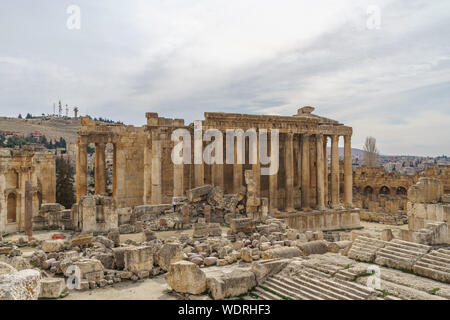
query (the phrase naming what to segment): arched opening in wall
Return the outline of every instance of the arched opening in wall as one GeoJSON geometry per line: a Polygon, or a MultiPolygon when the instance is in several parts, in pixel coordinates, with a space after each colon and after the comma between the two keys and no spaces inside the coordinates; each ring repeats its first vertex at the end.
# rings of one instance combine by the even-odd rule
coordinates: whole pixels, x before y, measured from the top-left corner
{"type": "Polygon", "coordinates": [[[363,195],[362,204],[363,209],[367,209],[369,208],[368,205],[369,201],[372,200],[373,195],[374,191],[372,187],[370,186],[366,186],[363,191],[363,195]]]}
{"type": "Polygon", "coordinates": [[[7,222],[10,223],[15,223],[17,220],[17,198],[15,194],[14,193],[10,193],[8,196],[7,201],[7,222]]]}
{"type": "Polygon", "coordinates": [[[390,189],[386,186],[382,186],[379,191],[379,194],[382,195],[390,195],[390,189]]]}
{"type": "Polygon", "coordinates": [[[407,195],[407,191],[406,188],[402,187],[398,187],[396,191],[397,196],[398,195],[402,195],[406,196],[407,195]]]}
{"type": "Polygon", "coordinates": [[[352,189],[353,195],[355,196],[359,194],[360,194],[361,190],[360,187],[356,186],[353,186],[352,189]]]}

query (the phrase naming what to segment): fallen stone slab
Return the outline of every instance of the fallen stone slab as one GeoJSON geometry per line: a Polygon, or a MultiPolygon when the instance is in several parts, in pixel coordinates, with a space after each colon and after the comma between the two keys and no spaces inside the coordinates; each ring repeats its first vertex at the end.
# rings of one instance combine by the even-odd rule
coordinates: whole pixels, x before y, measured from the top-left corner
{"type": "Polygon", "coordinates": [[[233,234],[236,234],[240,232],[247,233],[252,233],[255,231],[256,227],[256,222],[250,218],[237,218],[235,219],[231,219],[230,223],[230,227],[233,234]]]}
{"type": "Polygon", "coordinates": [[[255,274],[248,268],[235,268],[230,271],[227,270],[222,272],[218,271],[206,274],[207,282],[207,286],[212,296],[216,300],[221,300],[230,297],[234,297],[238,296],[247,292],[257,285],[255,274]]]}
{"type": "Polygon", "coordinates": [[[64,249],[64,240],[59,240],[44,240],[41,245],[41,250],[45,252],[46,253],[63,251],[64,249]]]}
{"type": "Polygon", "coordinates": [[[133,272],[135,275],[142,271],[150,271],[153,267],[153,252],[152,247],[148,246],[141,246],[137,247],[133,247],[128,249],[124,251],[124,269],[133,272]]]}
{"type": "Polygon", "coordinates": [[[60,297],[66,289],[66,283],[64,278],[42,278],[41,281],[41,286],[39,296],[40,299],[56,299],[60,297]]]}
{"type": "Polygon", "coordinates": [[[198,187],[186,191],[187,199],[188,197],[189,202],[197,202],[203,199],[204,198],[206,199],[207,196],[211,191],[213,187],[210,185],[206,185],[198,187]]]}
{"type": "Polygon", "coordinates": [[[328,252],[335,253],[339,253],[341,250],[345,250],[346,249],[352,245],[352,241],[346,240],[344,241],[342,241],[332,242],[328,244],[328,252]]]}
{"type": "Polygon", "coordinates": [[[323,254],[328,252],[328,246],[327,241],[323,240],[318,240],[309,242],[297,244],[297,248],[301,251],[302,255],[307,256],[313,254],[323,254]]]}
{"type": "Polygon", "coordinates": [[[0,300],[37,300],[40,292],[40,272],[36,270],[30,269],[29,269],[16,272],[0,275],[0,300]]]}
{"type": "Polygon", "coordinates": [[[266,278],[278,273],[290,262],[290,259],[268,259],[270,260],[265,260],[253,262],[251,269],[255,275],[257,283],[260,284],[264,282],[266,278]]]}
{"type": "Polygon", "coordinates": [[[0,260],[0,276],[4,274],[8,274],[17,272],[17,270],[12,266],[4,262],[1,262],[0,260]]]}
{"type": "Polygon", "coordinates": [[[292,258],[302,256],[302,253],[298,248],[294,247],[276,247],[278,248],[274,248],[266,250],[261,252],[261,258],[264,260],[278,258],[292,258]]]}
{"type": "Polygon", "coordinates": [[[185,255],[180,244],[174,243],[166,243],[160,248],[156,254],[156,262],[162,270],[167,271],[169,270],[170,264],[176,262],[180,261],[184,259],[185,255]]]}
{"type": "Polygon", "coordinates": [[[165,276],[168,285],[175,291],[182,293],[196,294],[200,294],[206,291],[206,276],[204,272],[195,264],[191,262],[187,261],[178,261],[170,265],[168,273],[165,276]]]}

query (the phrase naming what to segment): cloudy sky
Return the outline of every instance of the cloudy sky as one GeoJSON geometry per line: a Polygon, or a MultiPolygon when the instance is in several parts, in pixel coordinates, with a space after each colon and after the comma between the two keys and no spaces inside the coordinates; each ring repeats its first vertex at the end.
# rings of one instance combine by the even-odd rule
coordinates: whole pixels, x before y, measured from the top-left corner
{"type": "Polygon", "coordinates": [[[0,116],[15,116],[29,112],[33,114],[53,113],[53,103],[61,99],[64,104],[79,107],[82,114],[119,120],[129,124],[142,125],[145,121],[145,112],[151,111],[167,117],[184,118],[188,122],[202,118],[205,111],[293,115],[300,106],[309,105],[317,107],[315,113],[338,120],[354,128],[353,146],[360,149],[366,136],[376,136],[381,154],[450,155],[450,0],[327,1],[273,0],[98,0],[94,1],[82,0],[1,0],[0,5],[0,116]],[[67,20],[72,16],[66,12],[70,5],[76,5],[81,9],[80,29],[68,29],[67,20]]]}

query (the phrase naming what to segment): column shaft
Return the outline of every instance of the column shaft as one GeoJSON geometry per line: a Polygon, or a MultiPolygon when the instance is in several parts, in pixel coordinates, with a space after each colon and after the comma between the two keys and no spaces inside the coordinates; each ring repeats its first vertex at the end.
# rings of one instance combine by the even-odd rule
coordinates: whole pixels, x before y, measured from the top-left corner
{"type": "Polygon", "coordinates": [[[95,146],[95,194],[104,194],[106,191],[106,175],[105,152],[105,144],[103,143],[96,143],[95,146]]]}
{"type": "Polygon", "coordinates": [[[152,200],[152,204],[161,204],[162,198],[161,164],[162,148],[159,132],[152,131],[152,177],[151,175],[152,182],[152,189],[151,194],[152,200]]]}
{"type": "Polygon", "coordinates": [[[77,198],[78,203],[81,197],[87,195],[87,144],[83,142],[78,139],[77,144],[77,159],[76,174],[77,198]]]}
{"type": "Polygon", "coordinates": [[[323,148],[324,168],[324,190],[325,204],[327,207],[329,198],[328,179],[328,154],[327,145],[328,137],[326,136],[324,136],[323,143],[323,148]]]}
{"type": "Polygon", "coordinates": [[[316,142],[317,156],[316,163],[317,171],[316,175],[317,179],[316,185],[317,183],[317,205],[319,210],[325,210],[325,206],[324,183],[324,169],[323,146],[323,136],[322,134],[318,134],[317,136],[316,134],[316,142]]]}
{"type": "Polygon", "coordinates": [[[305,133],[302,137],[302,161],[301,159],[302,167],[302,183],[301,187],[302,193],[301,192],[302,200],[302,210],[305,211],[310,210],[310,174],[309,143],[309,135],[305,133]]]}
{"type": "Polygon", "coordinates": [[[294,171],[293,148],[293,133],[287,133],[285,143],[285,178],[286,206],[285,211],[290,212],[295,211],[294,206],[294,171]]]}
{"type": "Polygon", "coordinates": [[[332,142],[331,149],[331,205],[334,209],[339,206],[339,154],[338,145],[339,135],[333,135],[331,141],[332,142]]]}
{"type": "Polygon", "coordinates": [[[351,137],[350,135],[346,135],[345,137],[344,135],[344,200],[345,206],[350,207],[352,206],[352,166],[351,141],[351,137]]]}

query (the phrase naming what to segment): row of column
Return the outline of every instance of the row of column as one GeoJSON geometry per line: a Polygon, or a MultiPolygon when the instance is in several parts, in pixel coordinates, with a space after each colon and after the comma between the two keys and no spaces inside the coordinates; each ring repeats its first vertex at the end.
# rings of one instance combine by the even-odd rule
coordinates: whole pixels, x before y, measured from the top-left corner
{"type": "MultiPolygon", "coordinates": [[[[328,201],[328,177],[327,136],[320,134],[315,134],[316,152],[316,185],[317,205],[315,209],[324,210],[328,201]]],[[[311,197],[311,165],[310,148],[312,134],[302,134],[301,139],[301,151],[299,157],[301,157],[301,195],[302,211],[312,210],[311,197]]],[[[284,153],[285,181],[285,207],[284,211],[291,212],[295,211],[294,206],[294,133],[287,133],[285,141],[284,153]]],[[[161,172],[162,150],[160,138],[158,132],[152,132],[152,142],[151,155],[146,155],[151,158],[151,204],[160,204],[162,199],[161,172]]],[[[338,135],[331,135],[331,150],[330,207],[335,208],[340,206],[339,156],[338,135]]],[[[352,171],[351,148],[351,136],[347,134],[344,138],[344,204],[347,208],[352,206],[352,171]]],[[[174,165],[173,180],[173,197],[182,197],[184,192],[184,165],[174,165]]],[[[278,174],[269,175],[269,204],[271,212],[278,212],[278,174]]],[[[211,181],[213,185],[224,186],[224,164],[213,164],[211,171],[211,181]]],[[[243,164],[233,164],[233,186],[234,192],[238,192],[243,183],[243,164]]],[[[194,164],[194,182],[196,187],[204,184],[204,164],[194,164]]],[[[258,158],[257,164],[252,164],[252,170],[258,187],[260,184],[260,163],[258,158]]],[[[235,147],[235,163],[237,163],[237,156],[235,147]]]]}

